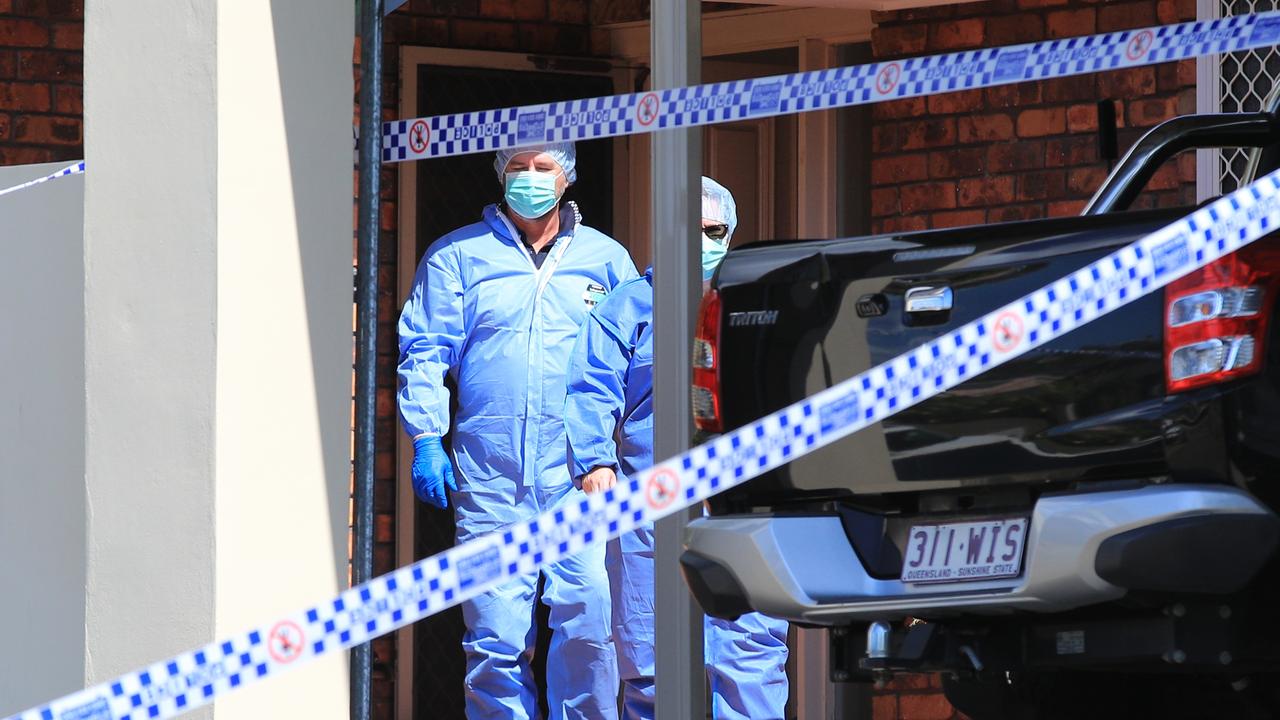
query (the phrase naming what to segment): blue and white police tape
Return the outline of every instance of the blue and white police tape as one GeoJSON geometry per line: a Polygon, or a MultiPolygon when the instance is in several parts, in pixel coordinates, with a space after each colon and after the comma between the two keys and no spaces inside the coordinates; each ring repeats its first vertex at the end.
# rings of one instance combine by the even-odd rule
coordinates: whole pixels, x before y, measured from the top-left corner
{"type": "Polygon", "coordinates": [[[84,161],[80,161],[75,164],[64,168],[52,174],[0,190],[0,196],[16,192],[31,187],[59,178],[72,175],[85,173],[85,165],[84,161]]]}
{"type": "Polygon", "coordinates": [[[14,716],[10,720],[131,720],[172,717],[250,683],[269,678],[319,655],[341,651],[443,610],[511,578],[689,506],[878,422],[1057,338],[1267,234],[1280,225],[1280,174],[1279,170],[1139,240],[936,339],[817,394],[636,475],[629,482],[453,548],[346,591],[334,600],[14,716]]]}
{"type": "Polygon", "coordinates": [[[1027,81],[1058,78],[1272,46],[1280,40],[1280,11],[1261,13],[1033,43],[664,90],[393,121],[383,124],[383,162],[393,162],[469,154],[557,141],[596,139],[849,106],[1027,81]]]}
{"type": "Polygon", "coordinates": [[[394,121],[384,124],[383,162],[393,162],[466,154],[551,142],[614,137],[671,128],[688,127],[854,105],[1132,67],[1275,45],[1280,38],[1280,11],[1261,13],[1064,39],[665,90],[394,121]]]}

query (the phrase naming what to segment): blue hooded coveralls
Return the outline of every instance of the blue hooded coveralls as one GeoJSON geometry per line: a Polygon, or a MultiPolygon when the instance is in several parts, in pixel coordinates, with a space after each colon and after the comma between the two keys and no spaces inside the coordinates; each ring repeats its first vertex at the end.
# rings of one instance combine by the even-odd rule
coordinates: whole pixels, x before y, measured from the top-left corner
{"type": "MultiPolygon", "coordinates": [[[[653,388],[652,269],[643,277],[624,283],[591,312],[577,339],[570,368],[565,413],[571,472],[576,479],[599,467],[615,467],[621,484],[631,475],[653,466],[653,388]]],[[[711,684],[713,717],[757,720],[783,718],[788,689],[785,667],[787,656],[787,622],[752,613],[731,621],[708,617],[705,629],[705,660],[711,684]]],[[[625,534],[608,544],[608,565],[613,601],[613,626],[624,696],[623,718],[648,720],[654,718],[654,538],[651,524],[625,534]]]]}
{"type": "MultiPolygon", "coordinates": [[[[452,494],[459,543],[582,497],[567,472],[563,414],[569,358],[579,327],[594,304],[617,285],[638,275],[626,250],[603,233],[581,224],[575,205],[561,207],[561,233],[539,268],[511,222],[493,204],[484,209],[483,220],[445,235],[431,245],[416,272],[413,288],[400,318],[399,408],[405,429],[413,437],[449,432],[449,394],[443,382],[447,372],[456,380],[458,407],[452,442],[452,458],[459,490],[452,494]]],[[[617,664],[610,636],[610,607],[603,546],[597,545],[543,568],[543,602],[549,606],[552,637],[547,665],[547,692],[551,718],[616,718],[617,664]]],[[[536,632],[535,603],[537,572],[464,602],[467,714],[469,718],[536,718],[536,689],[530,666],[536,632]]]]}

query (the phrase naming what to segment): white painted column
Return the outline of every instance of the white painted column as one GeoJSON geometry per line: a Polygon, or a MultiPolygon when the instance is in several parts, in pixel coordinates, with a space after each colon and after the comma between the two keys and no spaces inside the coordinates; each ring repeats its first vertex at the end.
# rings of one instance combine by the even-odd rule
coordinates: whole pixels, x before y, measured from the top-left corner
{"type": "MultiPolygon", "coordinates": [[[[345,586],[351,344],[351,130],[353,11],[346,0],[227,0],[196,3],[143,0],[127,3],[91,3],[86,12],[86,173],[85,352],[87,547],[85,682],[92,683],[324,599],[345,586]]],[[[346,656],[337,655],[232,695],[200,714],[234,718],[347,717],[346,656]]]]}

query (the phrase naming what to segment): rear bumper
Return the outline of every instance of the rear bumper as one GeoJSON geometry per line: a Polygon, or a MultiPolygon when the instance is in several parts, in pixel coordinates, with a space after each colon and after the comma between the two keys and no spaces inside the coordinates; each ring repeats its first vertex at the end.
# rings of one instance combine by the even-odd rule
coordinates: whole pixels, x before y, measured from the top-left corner
{"type": "Polygon", "coordinates": [[[1226,486],[1169,485],[1040,498],[1031,515],[1021,577],[945,585],[916,585],[871,577],[857,556],[838,517],[830,515],[794,516],[721,516],[698,519],[688,526],[682,566],[689,585],[709,615],[734,616],[750,609],[805,624],[832,625],[916,615],[993,614],[1014,611],[1057,612],[1118,599],[1131,590],[1226,593],[1244,587],[1273,553],[1280,530],[1277,516],[1246,492],[1226,486]]]}

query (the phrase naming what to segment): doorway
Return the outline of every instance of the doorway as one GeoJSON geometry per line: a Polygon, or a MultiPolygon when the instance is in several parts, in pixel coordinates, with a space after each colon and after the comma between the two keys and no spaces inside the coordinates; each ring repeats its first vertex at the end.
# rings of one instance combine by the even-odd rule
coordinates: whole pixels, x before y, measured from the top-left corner
{"type": "MultiPolygon", "coordinates": [[[[400,117],[421,117],[610,95],[615,92],[611,66],[608,62],[542,58],[513,54],[403,47],[400,59],[403,82],[400,117]]],[[[501,200],[502,188],[493,165],[493,152],[409,162],[400,167],[399,302],[406,298],[415,268],[433,241],[452,230],[480,221],[483,206],[501,200]]],[[[464,627],[460,609],[455,607],[402,629],[397,639],[396,718],[464,717],[463,683],[466,662],[461,646],[464,627]]],[[[397,493],[398,566],[453,547],[455,529],[451,510],[439,510],[417,501],[409,487],[407,468],[412,455],[411,445],[400,433],[397,493]]],[[[614,153],[611,140],[576,143],[578,181],[565,195],[579,204],[584,223],[612,236],[614,221],[614,153]]],[[[541,684],[547,647],[546,610],[539,604],[539,640],[534,659],[535,675],[541,684]]]]}

